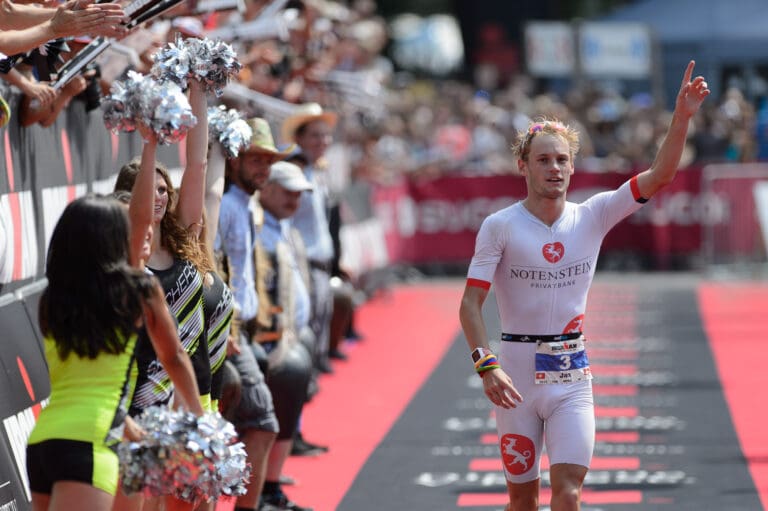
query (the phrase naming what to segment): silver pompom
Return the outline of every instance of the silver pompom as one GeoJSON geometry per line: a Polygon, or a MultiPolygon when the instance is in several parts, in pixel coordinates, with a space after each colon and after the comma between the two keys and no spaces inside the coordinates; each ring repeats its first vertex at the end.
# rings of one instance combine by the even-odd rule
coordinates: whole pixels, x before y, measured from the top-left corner
{"type": "Polygon", "coordinates": [[[209,107],[208,114],[209,133],[210,137],[218,141],[223,147],[228,158],[236,158],[241,150],[249,145],[252,135],[252,129],[242,117],[238,111],[234,109],[227,110],[225,106],[221,105],[217,107],[209,107]]]}
{"type": "Polygon", "coordinates": [[[216,413],[208,413],[201,417],[185,411],[176,411],[161,407],[149,407],[135,420],[146,433],[140,442],[123,441],[118,447],[118,455],[120,462],[120,484],[127,494],[140,492],[149,496],[172,495],[189,502],[209,501],[223,495],[236,496],[245,494],[245,487],[250,477],[250,465],[246,460],[244,444],[238,441],[234,426],[216,413]]]}
{"type": "Polygon", "coordinates": [[[154,63],[152,70],[153,75],[159,79],[173,81],[183,88],[187,89],[187,81],[191,79],[199,80],[206,92],[214,92],[217,97],[221,96],[228,81],[242,69],[242,64],[238,61],[236,52],[230,45],[218,40],[191,38],[182,38],[178,35],[174,43],[169,43],[153,55],[154,63]]]}
{"type": "Polygon", "coordinates": [[[179,86],[171,82],[162,83],[149,76],[130,71],[125,79],[112,83],[110,94],[102,103],[105,124],[109,130],[130,132],[135,130],[139,121],[149,127],[156,135],[160,144],[168,144],[180,141],[198,121],[192,113],[189,101],[179,86]]]}
{"type": "Polygon", "coordinates": [[[107,128],[115,132],[120,131],[131,132],[136,129],[135,116],[134,109],[136,105],[136,93],[141,90],[141,85],[145,77],[141,74],[133,71],[129,71],[124,79],[113,82],[110,89],[110,95],[103,99],[101,106],[103,111],[104,122],[107,128]]]}

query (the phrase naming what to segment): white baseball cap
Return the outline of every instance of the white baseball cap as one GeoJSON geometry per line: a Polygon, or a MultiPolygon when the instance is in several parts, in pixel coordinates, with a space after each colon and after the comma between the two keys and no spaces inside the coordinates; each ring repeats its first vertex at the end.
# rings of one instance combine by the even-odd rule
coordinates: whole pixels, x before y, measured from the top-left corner
{"type": "Polygon", "coordinates": [[[292,163],[284,161],[278,161],[270,166],[269,182],[275,182],[287,190],[296,192],[305,191],[310,191],[314,189],[314,185],[306,179],[300,167],[292,163]]]}

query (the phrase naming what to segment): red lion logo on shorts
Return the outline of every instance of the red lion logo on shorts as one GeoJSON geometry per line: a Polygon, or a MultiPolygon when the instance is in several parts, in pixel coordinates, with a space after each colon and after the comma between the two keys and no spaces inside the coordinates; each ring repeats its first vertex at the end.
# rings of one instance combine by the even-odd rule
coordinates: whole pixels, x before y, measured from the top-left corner
{"type": "Polygon", "coordinates": [[[505,469],[512,475],[519,475],[523,474],[532,468],[535,457],[535,448],[532,440],[524,436],[512,434],[504,434],[500,441],[501,454],[505,469]]]}
{"type": "Polygon", "coordinates": [[[542,248],[542,253],[545,259],[549,262],[554,264],[561,260],[564,255],[564,248],[563,244],[559,242],[549,243],[545,244],[542,248]]]}

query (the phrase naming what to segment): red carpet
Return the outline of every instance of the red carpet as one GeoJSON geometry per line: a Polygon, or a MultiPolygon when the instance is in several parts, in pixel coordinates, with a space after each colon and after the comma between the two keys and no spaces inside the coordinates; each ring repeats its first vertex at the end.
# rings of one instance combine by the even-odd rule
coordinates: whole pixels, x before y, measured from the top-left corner
{"type": "MultiPolygon", "coordinates": [[[[768,284],[694,283],[688,288],[662,288],[650,281],[647,289],[636,289],[628,295],[640,301],[624,313],[603,314],[591,327],[601,378],[595,392],[599,399],[598,418],[606,424],[598,433],[604,450],[613,446],[640,449],[640,456],[610,451],[596,453],[595,473],[602,473],[609,484],[592,484],[583,499],[587,506],[612,506],[618,510],[670,508],[699,501],[724,503],[721,509],[768,510],[768,447],[762,425],[767,417],[760,379],[765,372],[760,342],[768,328],[768,284]],[[679,471],[694,476],[691,482],[660,485],[643,480],[633,484],[616,485],[620,472],[639,476],[651,467],[659,474],[673,475],[679,471]],[[619,422],[655,415],[679,419],[684,429],[622,428],[619,422]],[[711,390],[706,358],[687,352],[707,337],[723,391],[711,390]],[[688,456],[644,454],[641,448],[653,448],[658,442],[689,451],[688,456]],[[666,370],[675,378],[672,385],[638,379],[651,369],[662,376],[666,370]],[[674,354],[702,364],[702,372],[690,365],[681,370],[665,358],[674,354]],[[729,419],[715,420],[723,397],[727,401],[738,445],[729,419]],[[721,486],[716,485],[724,477],[712,460],[737,474],[721,486]],[[715,450],[701,448],[705,439],[727,438],[715,450]],[[670,339],[641,354],[639,341],[654,343],[670,339]],[[733,457],[743,452],[749,469],[733,457]],[[663,401],[676,393],[669,409],[663,401]],[[750,492],[750,476],[759,495],[750,492]],[[637,352],[624,349],[631,340],[637,352]],[[643,369],[631,368],[634,359],[643,369]],[[635,312],[642,304],[644,317],[635,312]],[[703,331],[692,324],[701,320],[703,331]]],[[[500,506],[506,500],[502,485],[488,487],[466,477],[477,472],[493,476],[498,464],[488,453],[473,455],[474,443],[467,443],[474,430],[452,432],[441,429],[447,416],[469,421],[472,411],[456,406],[477,399],[477,389],[466,389],[465,374],[457,370],[466,347],[452,344],[459,332],[458,310],[463,281],[447,283],[421,283],[417,286],[399,286],[359,308],[356,325],[365,340],[345,346],[350,360],[334,363],[335,374],[322,378],[320,394],[306,408],[303,431],[307,440],[330,445],[330,453],[314,458],[290,458],[284,472],[297,480],[297,485],[284,487],[291,500],[319,511],[378,509],[407,508],[408,504],[443,503],[441,509],[500,506]],[[460,478],[443,486],[420,486],[413,483],[417,475],[426,474],[439,481],[441,474],[455,474],[460,478]],[[467,454],[444,456],[438,454],[446,444],[466,448],[467,454]],[[386,442],[396,432],[411,442],[386,442]],[[426,424],[440,436],[421,435],[426,424]],[[362,470],[366,481],[355,481],[362,470]],[[385,502],[379,499],[396,488],[385,502]],[[404,420],[406,408],[412,416],[404,420]],[[429,396],[419,389],[430,388],[429,396]]],[[[627,293],[604,284],[601,288],[616,308],[627,293]]],[[[484,428],[478,431],[481,446],[496,436],[484,428]]],[[[592,309],[601,307],[599,296],[592,296],[592,309]]],[[[232,510],[232,503],[219,505],[218,511],[232,510]]]]}
{"type": "MultiPolygon", "coordinates": [[[[290,457],[283,472],[296,479],[297,485],[283,487],[290,499],[303,506],[311,506],[316,511],[334,511],[368,457],[384,437],[450,346],[460,328],[458,314],[463,281],[449,283],[428,283],[414,287],[400,286],[376,297],[359,308],[356,314],[356,329],[361,333],[363,341],[345,346],[350,360],[334,363],[334,374],[321,378],[320,393],[306,406],[302,428],[305,440],[330,445],[330,452],[314,458],[290,457]]],[[[232,505],[220,504],[217,509],[221,511],[232,509],[232,505]]]]}
{"type": "Polygon", "coordinates": [[[768,445],[764,426],[768,417],[767,401],[764,395],[765,355],[766,333],[768,329],[768,285],[752,283],[732,283],[724,284],[708,283],[699,288],[699,300],[702,319],[717,366],[720,379],[739,440],[764,509],[768,509],[768,445]]]}

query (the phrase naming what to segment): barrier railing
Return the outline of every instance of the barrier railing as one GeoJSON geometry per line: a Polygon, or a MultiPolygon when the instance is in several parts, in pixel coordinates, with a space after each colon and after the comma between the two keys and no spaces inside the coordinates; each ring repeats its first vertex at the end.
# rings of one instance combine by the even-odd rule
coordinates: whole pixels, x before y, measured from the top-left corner
{"type": "Polygon", "coordinates": [[[712,272],[728,271],[733,272],[766,273],[765,265],[768,261],[768,164],[754,163],[752,164],[715,164],[704,166],[702,173],[702,193],[709,197],[715,198],[727,208],[728,223],[702,223],[702,243],[701,248],[702,260],[707,269],[712,272]]]}

